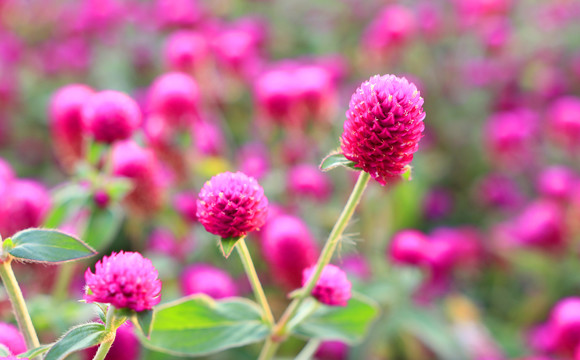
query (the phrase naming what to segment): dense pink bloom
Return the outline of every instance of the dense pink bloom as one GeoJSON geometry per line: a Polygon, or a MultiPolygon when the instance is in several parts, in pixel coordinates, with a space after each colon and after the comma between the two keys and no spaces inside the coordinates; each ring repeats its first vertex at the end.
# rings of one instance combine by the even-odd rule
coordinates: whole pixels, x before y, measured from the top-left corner
{"type": "Polygon", "coordinates": [[[0,233],[3,238],[10,236],[19,231],[32,227],[37,227],[41,226],[52,202],[49,193],[43,185],[33,180],[13,180],[8,185],[0,203],[0,233]]]}
{"type": "Polygon", "coordinates": [[[142,119],[141,112],[136,102],[126,94],[116,91],[108,90],[94,94],[85,105],[82,110],[83,125],[87,132],[93,136],[95,141],[110,144],[117,141],[129,139],[137,128],[141,125],[142,119]]]}
{"type": "Polygon", "coordinates": [[[424,259],[424,254],[427,250],[427,246],[429,245],[429,241],[426,235],[417,230],[403,230],[396,233],[391,240],[388,250],[388,254],[396,263],[411,265],[419,265],[423,263],[424,259]]]}
{"type": "Polygon", "coordinates": [[[315,353],[315,359],[320,360],[344,360],[348,359],[349,350],[349,346],[345,343],[340,341],[322,341],[315,353]]]}
{"type": "Polygon", "coordinates": [[[263,189],[256,180],[240,172],[233,173],[225,172],[215,176],[205,183],[199,194],[197,205],[197,216],[201,224],[205,227],[206,231],[224,238],[234,238],[244,236],[249,232],[259,229],[266,221],[268,206],[268,202],[263,189]]]}
{"type": "Polygon", "coordinates": [[[513,224],[513,234],[517,242],[522,245],[527,246],[546,249],[557,249],[562,246],[566,238],[566,229],[563,210],[556,204],[552,202],[544,200],[539,200],[529,204],[519,216],[515,220],[513,224]]]}
{"type": "Polygon", "coordinates": [[[568,353],[572,353],[580,343],[580,298],[576,297],[569,297],[559,301],[552,310],[549,321],[549,325],[551,328],[555,337],[555,345],[557,349],[568,353]]]}
{"type": "Polygon", "coordinates": [[[225,271],[213,266],[206,264],[195,264],[187,267],[181,276],[180,281],[181,289],[184,296],[201,293],[206,294],[215,299],[219,299],[238,295],[238,290],[236,284],[231,276],[225,271]]]}
{"type": "Polygon", "coordinates": [[[196,214],[197,210],[197,194],[192,192],[182,192],[175,195],[173,203],[175,208],[184,220],[191,224],[196,223],[198,219],[196,214]]]}
{"type": "Polygon", "coordinates": [[[50,105],[50,116],[51,120],[50,125],[53,138],[53,143],[56,149],[57,155],[65,167],[70,168],[75,163],[83,157],[83,136],[82,109],[94,93],[92,89],[87,86],[78,84],[72,84],[59,89],[52,97],[50,105]]]}
{"type": "Polygon", "coordinates": [[[302,164],[291,168],[288,174],[288,189],[291,194],[301,196],[310,197],[319,201],[323,201],[327,200],[332,190],[332,185],[327,175],[319,170],[317,166],[306,164],[302,164]]]}
{"type": "Polygon", "coordinates": [[[134,252],[121,252],[104,257],[95,264],[95,274],[88,268],[85,273],[86,291],[84,298],[88,303],[96,302],[109,303],[117,308],[128,308],[138,312],[151,309],[160,302],[161,282],[158,278],[158,273],[149,259],[144,258],[141,254],[134,252]]]}
{"type": "MultiPolygon", "coordinates": [[[[137,360],[140,358],[141,348],[139,340],[134,331],[132,324],[128,322],[118,328],[116,332],[115,339],[104,360],[137,360]]],[[[91,360],[96,353],[98,346],[96,346],[82,351],[83,359],[86,360],[91,360]]]]}
{"type": "Polygon", "coordinates": [[[363,41],[366,47],[373,50],[380,51],[392,50],[392,49],[403,45],[410,41],[415,35],[417,31],[417,23],[416,16],[409,8],[396,4],[385,6],[365,31],[363,37],[363,41]]]}
{"type": "Polygon", "coordinates": [[[157,16],[159,23],[162,27],[190,27],[199,21],[203,15],[203,10],[198,1],[186,0],[157,0],[156,3],[155,15],[157,16]]]}
{"type": "Polygon", "coordinates": [[[19,354],[24,352],[27,350],[25,342],[23,335],[19,332],[18,328],[12,324],[0,322],[0,344],[5,345],[12,354],[19,354]]]}
{"type": "Polygon", "coordinates": [[[262,233],[261,245],[263,255],[273,274],[276,280],[289,288],[296,288],[301,286],[302,280],[302,273],[304,269],[314,264],[318,257],[318,251],[315,239],[304,222],[300,219],[296,217],[288,215],[280,215],[269,219],[262,233]]]}
{"type": "Polygon", "coordinates": [[[399,78],[393,75],[376,76],[372,77],[360,86],[351,97],[349,109],[346,114],[347,118],[341,140],[341,150],[345,157],[355,163],[357,167],[368,173],[383,186],[391,179],[399,176],[405,172],[405,167],[412,161],[414,152],[418,149],[418,143],[422,136],[424,125],[423,121],[425,114],[422,107],[423,100],[414,84],[410,83],[404,78],[399,78]]]}
{"type": "Polygon", "coordinates": [[[576,174],[569,168],[565,166],[551,166],[544,169],[539,175],[536,185],[538,191],[541,195],[557,199],[566,200],[572,193],[575,183],[578,179],[576,174]]]}
{"type": "Polygon", "coordinates": [[[172,127],[186,127],[191,124],[197,119],[200,96],[199,88],[195,80],[190,76],[184,73],[178,72],[171,72],[159,76],[152,85],[149,94],[149,111],[156,115],[161,117],[172,127]]]}
{"type": "Polygon", "coordinates": [[[208,41],[201,33],[192,31],[179,31],[172,34],[167,40],[164,51],[165,62],[170,70],[179,71],[190,73],[196,69],[207,60],[210,51],[208,41]]]}
{"type": "Polygon", "coordinates": [[[158,210],[162,204],[164,190],[159,165],[153,152],[149,149],[144,149],[134,142],[130,140],[115,144],[112,151],[113,175],[128,178],[132,181],[133,189],[125,196],[125,201],[132,211],[137,213],[146,215],[151,214],[158,210]]]}
{"type": "Polygon", "coordinates": [[[580,141],[580,98],[570,96],[560,98],[553,103],[548,111],[547,115],[550,127],[557,141],[571,148],[577,148],[580,141]]]}
{"type": "MultiPolygon", "coordinates": [[[[322,271],[321,275],[312,291],[311,295],[322,303],[331,306],[346,306],[351,296],[351,288],[352,286],[345,273],[341,269],[336,266],[330,264],[325,266],[322,271]]],[[[304,270],[302,284],[304,286],[314,274],[315,265],[304,270]]]]}
{"type": "Polygon", "coordinates": [[[514,180],[506,176],[492,173],[488,175],[478,183],[477,190],[478,199],[484,206],[495,207],[505,209],[512,209],[520,205],[524,198],[518,185],[514,180]]]}

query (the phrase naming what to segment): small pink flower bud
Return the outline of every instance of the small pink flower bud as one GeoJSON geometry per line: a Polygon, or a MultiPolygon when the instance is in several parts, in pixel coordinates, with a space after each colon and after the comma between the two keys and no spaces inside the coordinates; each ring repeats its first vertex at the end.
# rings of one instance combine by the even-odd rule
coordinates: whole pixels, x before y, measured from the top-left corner
{"type": "Polygon", "coordinates": [[[322,202],[327,200],[332,191],[332,185],[327,175],[319,170],[317,166],[304,164],[302,165],[297,165],[290,169],[288,176],[288,189],[290,194],[300,196],[309,197],[322,202]]]}
{"type": "Polygon", "coordinates": [[[223,154],[226,146],[226,143],[223,132],[219,125],[213,121],[203,120],[202,121],[196,122],[192,128],[192,136],[196,147],[201,154],[211,156],[217,156],[223,154]]]}
{"type": "Polygon", "coordinates": [[[550,166],[542,171],[538,177],[536,186],[540,195],[562,200],[566,200],[572,193],[575,183],[578,179],[577,175],[569,168],[565,166],[550,166]]]}
{"type": "Polygon", "coordinates": [[[383,52],[403,45],[409,42],[415,35],[417,31],[417,23],[416,16],[409,8],[399,5],[389,5],[383,9],[367,28],[363,37],[365,47],[372,50],[383,52]]]}
{"type": "Polygon", "coordinates": [[[94,192],[93,199],[94,203],[96,204],[98,208],[103,209],[107,207],[110,201],[110,197],[108,193],[104,190],[101,189],[94,192]]]}
{"type": "Polygon", "coordinates": [[[51,199],[49,194],[45,187],[36,181],[30,180],[14,180],[8,185],[0,203],[0,234],[5,238],[14,234],[19,231],[32,227],[40,227],[51,205],[51,199]]]}
{"type": "Polygon", "coordinates": [[[20,354],[26,351],[27,349],[24,338],[16,326],[8,323],[0,322],[0,344],[5,345],[12,354],[20,354]]]}
{"type": "MultiPolygon", "coordinates": [[[[345,273],[336,266],[330,264],[325,266],[319,279],[311,293],[312,296],[322,303],[331,306],[347,306],[348,301],[351,297],[351,288],[352,286],[345,273]]],[[[308,268],[303,271],[303,278],[302,285],[304,286],[314,274],[315,265],[308,268]]]]}
{"type": "Polygon", "coordinates": [[[544,200],[538,200],[528,205],[515,221],[513,225],[514,227],[513,231],[518,243],[521,245],[534,247],[542,249],[560,249],[566,239],[566,229],[563,210],[555,203],[544,200]]]}
{"type": "Polygon", "coordinates": [[[421,232],[416,230],[402,230],[395,234],[392,239],[388,249],[388,256],[393,259],[394,262],[409,265],[419,265],[423,263],[424,259],[424,254],[429,243],[427,236],[421,232]]]}
{"type": "Polygon", "coordinates": [[[197,119],[200,96],[198,85],[192,77],[184,73],[178,72],[171,72],[159,76],[154,82],[151,87],[149,95],[149,111],[154,114],[164,119],[170,127],[177,128],[186,128],[190,125],[197,119]]]}
{"type": "Polygon", "coordinates": [[[556,347],[558,350],[569,353],[572,353],[580,343],[580,298],[574,297],[569,297],[559,301],[552,310],[549,321],[550,326],[554,332],[556,347]]]}
{"type": "Polygon", "coordinates": [[[355,163],[357,167],[368,173],[383,186],[390,180],[398,177],[406,171],[406,166],[412,161],[414,152],[418,149],[418,143],[422,136],[424,125],[423,121],[425,114],[422,107],[423,100],[414,84],[410,83],[405,79],[391,75],[377,76],[372,77],[358,88],[352,96],[344,125],[344,131],[341,138],[341,150],[345,157],[355,163]]]}
{"type": "Polygon", "coordinates": [[[302,271],[315,263],[318,257],[318,251],[315,239],[304,222],[300,219],[296,217],[288,215],[280,215],[268,220],[264,229],[261,233],[261,240],[262,252],[267,263],[272,271],[274,278],[280,283],[292,289],[302,286],[302,271]]]}
{"type": "Polygon", "coordinates": [[[180,281],[182,293],[186,296],[194,294],[203,293],[215,299],[220,299],[235,296],[239,293],[236,284],[231,276],[226,272],[208,264],[196,264],[187,267],[181,276],[180,281]]]}
{"type": "Polygon", "coordinates": [[[268,207],[268,202],[263,189],[256,180],[240,172],[233,173],[225,172],[215,176],[205,183],[199,194],[197,205],[197,218],[207,231],[223,238],[234,238],[244,236],[249,232],[256,230],[265,224],[268,207]]]}
{"type": "Polygon", "coordinates": [[[207,60],[210,51],[207,39],[200,33],[192,31],[179,31],[172,34],[167,40],[164,51],[165,62],[168,68],[175,71],[179,71],[187,73],[191,73],[197,69],[207,60]]]}
{"type": "Polygon", "coordinates": [[[117,141],[129,139],[137,128],[141,125],[142,119],[140,110],[136,102],[126,94],[116,91],[108,90],[94,94],[84,106],[82,110],[82,114],[83,124],[86,131],[92,135],[95,141],[110,144],[117,141]]]}
{"type": "Polygon", "coordinates": [[[261,63],[261,47],[267,30],[262,22],[247,17],[222,29],[213,36],[213,47],[216,58],[219,64],[232,73],[243,78],[249,78],[255,74],[261,63]]]}
{"type": "Polygon", "coordinates": [[[349,347],[346,343],[339,341],[322,341],[315,353],[315,360],[347,360],[349,352],[349,347]]]}
{"type": "Polygon", "coordinates": [[[84,85],[73,84],[64,87],[58,90],[52,97],[50,105],[50,125],[52,133],[54,145],[56,149],[57,155],[65,167],[70,168],[78,161],[83,158],[83,137],[82,108],[87,103],[94,93],[92,89],[84,85]]]}
{"type": "Polygon", "coordinates": [[[192,192],[183,192],[175,195],[173,203],[175,208],[180,215],[185,220],[190,224],[197,223],[198,220],[196,212],[197,212],[197,194],[192,192]]]}
{"type": "Polygon", "coordinates": [[[109,303],[117,308],[128,308],[138,312],[151,309],[160,302],[161,282],[158,278],[158,273],[149,259],[144,258],[141,254],[134,252],[121,252],[104,257],[95,264],[95,274],[88,268],[85,273],[86,291],[84,298],[88,303],[96,302],[103,303],[109,303]]]}

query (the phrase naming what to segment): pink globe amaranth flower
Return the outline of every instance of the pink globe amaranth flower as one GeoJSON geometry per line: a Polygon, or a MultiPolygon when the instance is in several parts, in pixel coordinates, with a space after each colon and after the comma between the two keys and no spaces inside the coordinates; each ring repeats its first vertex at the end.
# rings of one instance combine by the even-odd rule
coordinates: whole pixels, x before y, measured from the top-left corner
{"type": "Polygon", "coordinates": [[[543,249],[550,249],[555,250],[559,249],[563,246],[566,239],[566,225],[564,221],[564,212],[556,203],[546,200],[537,200],[528,205],[523,211],[515,220],[513,224],[513,233],[517,241],[520,245],[533,247],[543,249]]]}
{"type": "Polygon", "coordinates": [[[157,228],[150,233],[147,243],[147,250],[154,253],[159,254],[164,254],[170,256],[179,255],[179,246],[176,238],[172,231],[168,229],[162,228],[157,228]]]}
{"type": "Polygon", "coordinates": [[[415,36],[418,26],[416,16],[410,9],[404,6],[393,4],[385,7],[370,24],[363,35],[363,45],[368,49],[381,52],[402,46],[407,43],[415,36]]]}
{"type": "Polygon", "coordinates": [[[259,75],[255,81],[254,86],[254,91],[258,109],[264,118],[282,125],[293,126],[297,126],[302,125],[304,118],[300,112],[294,111],[297,107],[297,83],[295,78],[292,73],[285,69],[272,69],[259,75]]]}
{"type": "Polygon", "coordinates": [[[5,160],[1,158],[0,159],[0,197],[8,187],[11,182],[16,178],[14,171],[9,163],[5,160]]]}
{"type": "Polygon", "coordinates": [[[60,88],[53,96],[50,103],[50,125],[54,144],[58,158],[66,168],[71,169],[77,161],[81,160],[84,154],[83,143],[83,134],[82,111],[83,106],[87,103],[94,93],[92,89],[85,85],[77,84],[73,84],[60,88]]]}
{"type": "Polygon", "coordinates": [[[244,236],[249,232],[256,230],[265,224],[268,210],[268,202],[263,189],[256,180],[240,172],[233,173],[229,172],[224,172],[213,177],[205,183],[199,194],[197,204],[197,218],[207,231],[223,238],[235,238],[244,236]]]}
{"type": "Polygon", "coordinates": [[[499,163],[511,168],[528,166],[534,161],[533,156],[533,151],[536,144],[538,133],[538,118],[535,113],[527,109],[512,110],[514,111],[503,112],[495,114],[487,121],[485,134],[487,146],[490,153],[490,158],[493,163],[499,163]]]}
{"type": "Polygon", "coordinates": [[[449,227],[441,227],[435,228],[429,235],[430,244],[425,251],[435,253],[434,257],[428,257],[432,261],[436,259],[438,264],[431,263],[430,265],[440,268],[449,270],[458,266],[469,267],[475,267],[481,263],[483,251],[481,235],[476,228],[467,226],[453,228],[449,227]],[[440,253],[436,255],[436,251],[432,251],[433,244],[446,244],[439,247],[440,253]]]}
{"type": "Polygon", "coordinates": [[[540,195],[561,200],[567,200],[574,189],[575,184],[578,180],[578,177],[573,170],[565,166],[554,165],[543,169],[539,175],[536,183],[536,187],[540,195]]]}
{"type": "Polygon", "coordinates": [[[0,344],[4,345],[13,354],[20,354],[28,350],[27,349],[23,335],[20,333],[17,327],[13,325],[8,323],[0,322],[0,344]]]}
{"type": "Polygon", "coordinates": [[[503,209],[513,209],[522,204],[524,197],[517,183],[512,179],[504,175],[492,173],[488,175],[477,184],[477,197],[480,203],[485,206],[503,209]]]}
{"type": "Polygon", "coordinates": [[[181,276],[180,283],[182,292],[185,296],[194,294],[203,293],[215,299],[220,299],[238,295],[238,290],[236,284],[231,276],[227,272],[208,264],[196,264],[187,267],[181,276]]]}
{"type": "Polygon", "coordinates": [[[339,341],[322,341],[316,351],[314,357],[317,360],[347,360],[349,352],[349,347],[346,343],[339,341]]]}
{"type": "Polygon", "coordinates": [[[156,5],[155,14],[161,27],[167,28],[168,27],[190,27],[200,21],[203,16],[204,11],[198,1],[186,0],[157,0],[156,5]]]}
{"type": "Polygon", "coordinates": [[[174,207],[184,220],[189,224],[193,224],[198,222],[197,214],[197,194],[193,192],[182,192],[175,195],[173,202],[174,207]]]}
{"type": "Polygon", "coordinates": [[[270,168],[270,160],[268,157],[268,149],[263,143],[247,143],[240,148],[238,152],[238,162],[240,171],[259,180],[269,172],[270,168]]]}
{"type": "Polygon", "coordinates": [[[0,234],[5,238],[14,234],[19,231],[32,227],[40,227],[51,206],[51,200],[50,195],[44,186],[37,182],[32,180],[25,180],[15,179],[9,183],[2,197],[2,201],[0,204],[0,234]]]}
{"type": "Polygon", "coordinates": [[[419,265],[423,264],[425,258],[424,254],[427,250],[427,246],[429,245],[429,240],[425,234],[417,230],[401,230],[394,235],[387,250],[387,256],[391,258],[396,263],[408,265],[419,265]]]}
{"type": "MultiPolygon", "coordinates": [[[[351,297],[351,288],[352,286],[345,273],[341,269],[336,266],[330,264],[325,266],[318,281],[312,291],[311,295],[322,303],[331,306],[347,306],[348,301],[351,297]]],[[[315,265],[304,270],[302,284],[304,286],[314,274],[315,269],[315,265]]]]}
{"type": "Polygon", "coordinates": [[[196,148],[201,154],[211,156],[217,156],[224,153],[226,146],[225,136],[224,135],[221,127],[215,122],[205,120],[194,123],[192,130],[192,136],[196,148]]]}
{"type": "Polygon", "coordinates": [[[577,149],[580,142],[580,98],[576,97],[568,96],[557,99],[549,108],[547,116],[550,128],[555,138],[556,142],[561,142],[570,149],[577,149]]]}
{"type": "Polygon", "coordinates": [[[210,55],[210,50],[208,40],[201,33],[193,31],[187,31],[183,30],[174,33],[167,39],[164,50],[164,55],[166,66],[172,70],[190,73],[198,69],[207,60],[210,55]]]}
{"type": "Polygon", "coordinates": [[[124,201],[134,213],[144,215],[150,215],[154,213],[162,206],[164,193],[163,183],[161,179],[162,174],[157,160],[153,152],[149,149],[142,148],[136,143],[130,140],[117,143],[113,146],[112,153],[113,175],[128,178],[132,181],[133,188],[126,196],[124,201]]]}
{"type": "Polygon", "coordinates": [[[198,110],[200,99],[199,88],[196,81],[190,76],[184,73],[178,72],[171,72],[162,75],[157,78],[152,85],[150,90],[148,102],[149,111],[165,120],[171,128],[188,128],[198,117],[198,110]]]}
{"type": "MultiPolygon", "coordinates": [[[[115,339],[104,360],[136,360],[140,359],[141,349],[139,338],[135,335],[133,326],[128,322],[118,328],[116,332],[115,339]]],[[[97,346],[84,350],[82,353],[84,360],[92,360],[97,351],[98,347],[97,346]]]]}
{"type": "Polygon", "coordinates": [[[577,348],[580,343],[580,298],[576,297],[569,297],[559,301],[552,310],[550,315],[549,324],[553,332],[555,339],[555,346],[557,350],[570,354],[577,348]]]}
{"type": "Polygon", "coordinates": [[[334,103],[337,91],[331,70],[321,65],[310,65],[304,64],[296,69],[294,73],[297,83],[297,97],[305,108],[306,116],[315,119],[321,119],[328,118],[327,114],[334,103]]]}
{"type": "Polygon", "coordinates": [[[161,282],[158,278],[158,273],[150,260],[135,252],[121,252],[104,257],[95,264],[95,274],[88,268],[85,273],[86,291],[84,298],[88,303],[97,302],[110,304],[117,308],[128,308],[138,312],[151,309],[160,302],[161,282]]]}
{"type": "Polygon", "coordinates": [[[129,139],[142,123],[142,116],[139,108],[137,104],[132,98],[125,94],[117,91],[107,90],[94,94],[84,106],[82,110],[82,117],[85,130],[98,142],[109,144],[117,141],[129,139]]]}
{"type": "Polygon", "coordinates": [[[292,289],[300,287],[302,283],[302,271],[315,263],[318,257],[318,251],[315,239],[304,222],[300,219],[296,217],[288,215],[278,215],[268,220],[264,229],[261,233],[261,249],[265,260],[271,270],[276,281],[287,287],[292,289]]]}
{"type": "Polygon", "coordinates": [[[353,254],[344,257],[340,262],[341,267],[348,275],[360,279],[358,280],[367,281],[371,278],[372,274],[371,268],[369,263],[363,255],[353,254]]]}
{"type": "Polygon", "coordinates": [[[439,38],[443,31],[444,24],[443,13],[441,8],[429,0],[427,0],[418,4],[417,9],[417,17],[418,25],[420,29],[423,36],[429,40],[435,40],[439,38]]]}
{"type": "Polygon", "coordinates": [[[332,185],[327,175],[319,170],[317,166],[307,164],[303,164],[292,167],[288,174],[288,189],[291,194],[299,196],[310,197],[321,202],[322,202],[328,199],[332,191],[332,185]]]}
{"type": "Polygon", "coordinates": [[[424,130],[424,122],[425,114],[422,107],[423,100],[414,84],[410,83],[404,78],[400,78],[393,75],[376,76],[372,77],[360,86],[351,97],[349,108],[346,114],[347,118],[344,124],[344,131],[341,138],[341,150],[345,157],[355,163],[357,167],[368,173],[382,185],[406,172],[406,166],[412,161],[414,152],[418,149],[418,144],[424,130]]]}
{"type": "Polygon", "coordinates": [[[553,353],[556,349],[556,340],[554,331],[549,322],[534,327],[529,330],[526,335],[527,341],[532,349],[536,352],[541,353],[553,353]]]}

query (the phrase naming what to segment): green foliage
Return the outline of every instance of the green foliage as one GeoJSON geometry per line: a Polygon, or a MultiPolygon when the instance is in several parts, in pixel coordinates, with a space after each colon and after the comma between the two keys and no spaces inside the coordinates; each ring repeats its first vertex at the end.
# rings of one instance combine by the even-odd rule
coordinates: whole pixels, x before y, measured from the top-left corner
{"type": "Polygon", "coordinates": [[[349,169],[356,170],[361,170],[356,168],[355,169],[355,164],[353,161],[349,160],[341,153],[333,152],[324,158],[319,166],[321,170],[326,172],[338,167],[345,167],[349,169]]]}
{"type": "Polygon", "coordinates": [[[12,236],[13,247],[7,251],[14,257],[23,260],[35,262],[39,262],[58,263],[86,258],[96,254],[96,251],[77,238],[56,230],[42,229],[36,229],[34,228],[21,231],[12,236]]]}
{"type": "Polygon", "coordinates": [[[103,324],[95,323],[89,323],[87,324],[80,325],[71,329],[50,348],[44,360],[60,360],[75,352],[97,345],[101,342],[105,333],[105,327],[103,324]]]}
{"type": "Polygon", "coordinates": [[[123,220],[123,210],[118,206],[112,206],[104,209],[96,208],[92,211],[84,232],[84,241],[90,246],[98,250],[103,250],[107,248],[114,239],[122,224],[123,220]]]}

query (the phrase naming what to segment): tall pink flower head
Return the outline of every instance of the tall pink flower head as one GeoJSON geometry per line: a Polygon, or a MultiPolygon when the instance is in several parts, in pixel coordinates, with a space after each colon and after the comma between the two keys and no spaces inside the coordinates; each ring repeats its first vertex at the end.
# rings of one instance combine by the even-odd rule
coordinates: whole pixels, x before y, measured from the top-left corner
{"type": "MultiPolygon", "coordinates": [[[[331,306],[346,306],[351,296],[351,290],[352,286],[345,273],[341,269],[336,266],[330,264],[325,266],[319,279],[311,293],[312,296],[322,303],[331,306]]],[[[311,266],[303,271],[303,287],[314,274],[315,266],[311,266]]]]}
{"type": "Polygon", "coordinates": [[[200,100],[200,95],[199,88],[196,81],[190,76],[184,73],[178,72],[171,72],[159,76],[151,86],[149,97],[149,110],[153,113],[162,117],[170,127],[180,127],[189,125],[196,119],[198,112],[198,104],[200,100]]]}
{"type": "Polygon", "coordinates": [[[117,308],[128,308],[138,312],[151,309],[160,302],[161,282],[158,278],[158,273],[149,259],[143,258],[141,254],[134,252],[122,252],[112,253],[110,257],[106,256],[95,265],[95,273],[91,272],[90,268],[85,271],[86,293],[83,298],[89,303],[95,302],[108,303],[117,308]]]}
{"type": "Polygon", "coordinates": [[[200,223],[205,227],[206,231],[224,238],[234,238],[244,236],[249,232],[256,230],[265,224],[267,216],[268,202],[263,189],[255,179],[240,172],[233,173],[225,172],[215,176],[205,183],[200,192],[197,203],[197,216],[200,223]]]}
{"type": "Polygon", "coordinates": [[[346,158],[356,163],[356,166],[367,172],[383,186],[392,178],[397,177],[405,172],[405,167],[412,161],[414,152],[418,149],[418,143],[423,135],[425,114],[422,107],[423,101],[415,85],[404,78],[400,78],[393,75],[376,75],[360,85],[351,98],[349,109],[346,114],[347,119],[344,124],[344,131],[341,138],[341,150],[346,158]]]}
{"type": "Polygon", "coordinates": [[[82,114],[84,126],[87,132],[91,134],[97,142],[110,144],[117,141],[129,139],[133,133],[142,123],[142,116],[139,108],[137,104],[132,98],[125,94],[117,91],[108,90],[97,93],[90,98],[83,108],[82,114]]]}
{"type": "Polygon", "coordinates": [[[0,234],[4,237],[8,237],[19,231],[32,227],[37,227],[41,225],[51,205],[51,199],[49,194],[45,187],[40,183],[33,180],[15,179],[9,183],[5,191],[2,195],[2,201],[0,204],[0,234]]]}
{"type": "Polygon", "coordinates": [[[189,73],[199,68],[202,63],[207,60],[210,50],[207,39],[200,33],[192,31],[179,31],[172,34],[168,39],[165,45],[164,52],[165,62],[170,69],[189,73]]]}
{"type": "Polygon", "coordinates": [[[548,121],[553,135],[558,142],[562,142],[568,147],[576,149],[578,146],[580,139],[580,98],[569,96],[558,98],[553,104],[552,104],[548,112],[548,121]]]}
{"type": "Polygon", "coordinates": [[[8,348],[8,350],[14,354],[19,354],[27,350],[24,338],[16,326],[12,325],[12,324],[0,322],[0,344],[8,348]]]}
{"type": "Polygon", "coordinates": [[[225,271],[208,264],[196,264],[187,267],[183,273],[180,279],[181,290],[186,296],[189,295],[201,293],[206,294],[215,299],[225,298],[235,296],[238,294],[238,289],[232,277],[225,271]]]}

